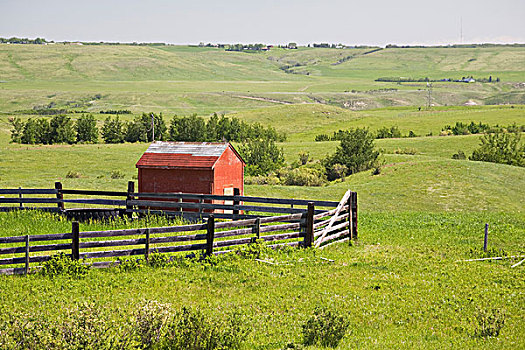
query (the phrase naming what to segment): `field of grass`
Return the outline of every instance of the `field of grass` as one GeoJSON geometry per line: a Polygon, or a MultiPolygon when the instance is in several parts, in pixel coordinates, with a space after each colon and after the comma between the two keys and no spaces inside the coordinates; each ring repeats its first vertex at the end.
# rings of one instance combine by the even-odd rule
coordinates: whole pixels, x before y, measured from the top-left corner
{"type": "Polygon", "coordinates": [[[12,45],[0,44],[0,112],[10,113],[52,103],[62,107],[73,101],[85,101],[80,108],[91,111],[103,109],[119,109],[124,106],[136,112],[147,110],[177,114],[228,112],[273,106],[285,103],[323,103],[353,109],[363,109],[408,105],[423,106],[427,104],[426,83],[387,83],[374,81],[379,77],[452,78],[473,75],[480,78],[499,77],[503,82],[489,84],[435,83],[432,104],[437,105],[460,105],[470,101],[480,104],[525,103],[525,88],[514,83],[525,81],[524,49],[507,47],[464,49],[385,49],[367,54],[368,49],[349,49],[343,50],[302,48],[298,50],[274,49],[265,53],[226,52],[222,49],[177,46],[163,47],[50,45],[12,45]],[[281,68],[295,65],[288,74],[281,68]],[[102,98],[94,100],[90,97],[100,93],[102,98]]]}
{"type": "Polygon", "coordinates": [[[91,271],[85,278],[77,280],[59,277],[0,277],[0,303],[4,316],[31,312],[33,319],[45,318],[60,322],[66,309],[81,308],[86,302],[91,303],[120,322],[126,321],[133,312],[150,300],[171,304],[175,308],[188,305],[206,310],[216,317],[235,309],[242,310],[243,322],[250,330],[243,349],[284,349],[288,343],[301,343],[301,328],[316,306],[325,306],[336,310],[349,321],[350,327],[339,348],[381,349],[386,348],[520,348],[524,346],[522,334],[525,330],[522,315],[525,301],[520,291],[525,287],[521,269],[509,267],[518,260],[486,262],[457,262],[480,255],[470,253],[482,245],[483,222],[491,223],[490,247],[503,250],[508,254],[523,254],[525,248],[522,237],[525,232],[523,216],[517,214],[429,213],[371,213],[361,215],[359,242],[353,246],[341,244],[319,252],[280,253],[266,257],[280,264],[271,265],[249,260],[225,261],[214,267],[195,266],[144,269],[130,272],[107,270],[91,271]],[[481,311],[493,309],[504,311],[505,323],[498,338],[483,338],[476,335],[476,317],[481,311]],[[335,260],[331,264],[320,257],[335,260]]]}
{"type": "MultiPolygon", "coordinates": [[[[525,124],[524,88],[514,83],[525,81],[524,48],[448,49],[387,49],[365,55],[366,50],[302,49],[295,51],[277,49],[261,54],[234,53],[211,48],[172,47],[0,45],[0,188],[51,188],[56,180],[68,188],[126,190],[128,180],[136,180],[135,164],[149,144],[10,145],[8,116],[33,117],[21,111],[55,102],[57,108],[97,112],[103,109],[130,109],[134,114],[120,116],[126,121],[143,112],[163,112],[167,123],[173,114],[222,112],[286,132],[289,139],[281,144],[288,164],[296,160],[299,152],[308,151],[315,162],[335,151],[338,141],[314,142],[315,135],[355,127],[368,127],[371,131],[396,125],[404,135],[413,130],[419,137],[376,140],[376,146],[384,151],[381,173],[362,172],[320,187],[246,185],[246,195],[339,200],[348,188],[359,193],[359,241],[352,245],[338,244],[321,251],[297,251],[267,256],[282,264],[271,265],[249,260],[226,260],[214,267],[197,264],[126,272],[116,270],[92,271],[83,279],[0,276],[0,349],[2,345],[2,323],[7,317],[31,312],[34,317],[61,321],[65,309],[74,309],[86,301],[106,310],[115,322],[123,322],[148,299],[171,304],[176,308],[190,304],[219,317],[229,310],[240,309],[250,332],[243,347],[247,349],[282,349],[301,341],[301,327],[319,304],[342,312],[351,326],[339,348],[522,348],[525,329],[522,314],[525,309],[523,267],[509,268],[517,260],[465,262],[457,261],[481,256],[484,223],[490,224],[489,247],[496,249],[491,254],[524,255],[525,168],[465,160],[452,160],[451,155],[461,150],[468,156],[479,144],[480,135],[436,137],[444,126],[474,121],[494,125],[525,124]],[[381,76],[452,77],[472,74],[476,77],[499,76],[504,82],[497,84],[434,83],[433,107],[426,108],[426,83],[380,83],[373,80],[381,76]],[[496,308],[506,315],[500,337],[483,338],[476,335],[476,315],[496,308]],[[461,106],[469,100],[479,103],[514,103],[510,105],[461,106]],[[287,73],[279,67],[297,65],[289,69],[299,74],[287,73]],[[68,172],[80,173],[79,177],[69,179],[68,172]],[[319,257],[334,259],[333,264],[319,257]],[[112,171],[123,175],[113,178],[112,171]]],[[[66,232],[71,224],[43,214],[0,214],[0,236],[66,232]]],[[[143,222],[117,223],[114,227],[141,226],[143,222]]],[[[82,229],[104,229],[109,227],[91,223],[82,229]]],[[[107,115],[95,114],[100,126],[107,115]]]]}

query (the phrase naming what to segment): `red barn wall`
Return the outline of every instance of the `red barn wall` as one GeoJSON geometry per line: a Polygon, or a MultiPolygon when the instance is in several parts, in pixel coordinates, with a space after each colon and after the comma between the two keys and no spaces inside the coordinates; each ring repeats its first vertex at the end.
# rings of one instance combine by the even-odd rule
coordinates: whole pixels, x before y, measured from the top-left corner
{"type": "Polygon", "coordinates": [[[213,194],[222,195],[224,194],[224,189],[229,187],[238,188],[240,189],[240,194],[244,195],[244,170],[243,163],[232,149],[231,147],[227,147],[215,165],[215,176],[213,194]]]}
{"type": "Polygon", "coordinates": [[[138,168],[138,175],[139,192],[157,192],[161,193],[172,192],[194,193],[213,194],[213,169],[207,169],[203,170],[195,169],[166,169],[144,168],[138,168]]]}

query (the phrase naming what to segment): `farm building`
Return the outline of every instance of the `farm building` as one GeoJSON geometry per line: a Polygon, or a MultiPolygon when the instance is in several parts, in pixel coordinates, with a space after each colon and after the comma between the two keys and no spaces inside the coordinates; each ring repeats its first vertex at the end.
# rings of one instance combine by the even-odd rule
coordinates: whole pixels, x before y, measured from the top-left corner
{"type": "Polygon", "coordinates": [[[228,195],[234,195],[234,188],[238,188],[241,196],[244,192],[244,170],[245,162],[230,143],[213,143],[205,142],[201,143],[185,142],[157,142],[152,143],[137,163],[139,192],[169,193],[174,192],[228,195]]]}

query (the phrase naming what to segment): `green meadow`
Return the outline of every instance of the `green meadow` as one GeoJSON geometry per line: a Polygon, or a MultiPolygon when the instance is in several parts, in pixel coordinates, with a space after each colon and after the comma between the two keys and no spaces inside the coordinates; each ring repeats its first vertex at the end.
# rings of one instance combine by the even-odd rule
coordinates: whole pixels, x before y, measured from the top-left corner
{"type": "MultiPolygon", "coordinates": [[[[101,126],[105,117],[99,110],[125,109],[133,112],[120,118],[127,121],[143,112],[162,112],[167,123],[174,114],[208,116],[215,111],[287,132],[287,141],[280,143],[288,165],[297,160],[300,152],[308,152],[315,162],[336,151],[337,141],[314,142],[315,136],[355,127],[379,128],[397,126],[403,135],[414,132],[418,137],[375,140],[383,165],[378,176],[366,170],[320,187],[245,185],[246,195],[339,200],[348,188],[359,193],[359,240],[351,245],[343,242],[320,251],[298,250],[265,254],[275,265],[249,260],[226,259],[211,267],[196,263],[159,268],[147,267],[127,272],[116,269],[92,270],[82,279],[33,275],[28,277],[0,276],[0,326],[9,318],[31,313],[35,319],[63,320],[67,309],[75,310],[87,302],[104,311],[111,322],[125,322],[150,299],[179,308],[187,304],[221,318],[229,310],[240,310],[249,332],[242,349],[283,349],[300,347],[302,327],[317,306],[325,306],[343,315],[350,325],[339,349],[442,348],[523,349],[525,326],[522,315],[525,309],[523,266],[511,267],[518,259],[466,262],[462,260],[487,256],[516,256],[525,255],[525,169],[508,165],[451,159],[460,150],[468,156],[479,146],[481,135],[439,136],[443,127],[459,122],[498,125],[525,125],[525,53],[524,47],[385,49],[369,53],[370,49],[275,49],[262,53],[227,52],[217,48],[132,46],[80,46],[56,44],[52,45],[0,45],[0,188],[51,188],[56,180],[68,188],[126,190],[128,181],[137,179],[135,164],[149,144],[20,145],[10,143],[9,117],[35,118],[27,111],[48,106],[67,109],[75,120],[80,110],[93,113],[101,126]],[[458,78],[471,75],[477,78],[500,77],[500,83],[433,82],[430,108],[426,82],[395,83],[374,81],[379,77],[458,78]],[[499,336],[480,337],[478,315],[495,310],[505,319],[499,336]],[[489,254],[482,253],[484,223],[489,223],[489,254]],[[68,172],[80,173],[78,178],[66,178],[68,172]],[[112,171],[124,175],[113,179],[112,171]]],[[[34,213],[0,214],[0,236],[66,232],[71,224],[52,216],[34,213]]],[[[83,230],[145,225],[141,220],[110,225],[90,223],[83,230]]]]}

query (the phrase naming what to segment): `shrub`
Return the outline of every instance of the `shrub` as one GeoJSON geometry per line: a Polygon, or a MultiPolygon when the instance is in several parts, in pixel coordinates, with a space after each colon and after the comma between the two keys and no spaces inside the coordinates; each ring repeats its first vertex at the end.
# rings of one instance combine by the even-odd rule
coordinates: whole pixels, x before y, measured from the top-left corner
{"type": "Polygon", "coordinates": [[[148,260],[148,265],[149,265],[156,268],[159,267],[165,267],[169,265],[170,263],[170,259],[167,255],[159,253],[160,252],[154,251],[149,255],[148,260]]]}
{"type": "Polygon", "coordinates": [[[124,272],[133,271],[138,270],[144,267],[144,264],[142,260],[136,259],[125,259],[117,258],[117,267],[119,271],[124,272]]]}
{"type": "Polygon", "coordinates": [[[374,135],[367,129],[356,128],[358,129],[350,129],[341,141],[334,154],[325,158],[324,163],[327,175],[329,180],[334,180],[330,171],[334,164],[340,164],[347,167],[348,174],[352,174],[357,172],[366,170],[372,168],[378,159],[380,153],[374,149],[374,135]]]}
{"type": "Polygon", "coordinates": [[[74,260],[63,252],[59,254],[52,256],[51,259],[43,263],[40,272],[43,275],[52,277],[60,275],[67,275],[75,278],[79,278],[84,277],[88,272],[91,266],[83,264],[80,260],[74,260]]]}
{"type": "Polygon", "coordinates": [[[473,152],[469,159],[476,161],[481,161],[499,163],[517,166],[525,167],[525,143],[521,144],[521,133],[508,133],[498,132],[491,134],[485,135],[480,138],[480,147],[473,152]]]}
{"type": "Polygon", "coordinates": [[[326,141],[330,141],[330,137],[326,134],[320,134],[315,136],[315,141],[317,142],[326,141]]]}
{"type": "Polygon", "coordinates": [[[399,154],[414,155],[418,153],[416,149],[415,148],[411,148],[408,147],[404,148],[398,148],[393,151],[394,154],[399,154]]]}
{"type": "Polygon", "coordinates": [[[489,309],[491,310],[480,309],[475,317],[477,322],[475,332],[476,335],[480,337],[498,337],[505,323],[506,317],[505,312],[497,309],[489,309]]]}
{"type": "Polygon", "coordinates": [[[166,332],[167,326],[172,319],[170,305],[168,304],[163,304],[156,301],[148,301],[138,309],[135,313],[134,329],[143,348],[150,348],[159,343],[166,332]]]}
{"type": "Polygon", "coordinates": [[[331,167],[327,169],[327,177],[330,179],[336,179],[343,178],[347,175],[348,171],[348,168],[344,165],[337,163],[331,165],[331,167]]]}
{"type": "Polygon", "coordinates": [[[79,178],[83,175],[79,172],[78,172],[70,170],[66,175],[66,178],[79,178]]]}
{"type": "Polygon", "coordinates": [[[113,179],[121,179],[125,177],[125,174],[119,170],[113,170],[115,171],[111,171],[110,176],[113,179]]]}
{"type": "Polygon", "coordinates": [[[317,307],[314,311],[314,313],[302,327],[303,343],[308,346],[311,345],[318,345],[326,347],[331,347],[335,348],[339,343],[346,333],[349,326],[349,324],[345,317],[327,308],[317,307]]]}
{"type": "Polygon", "coordinates": [[[212,319],[198,309],[191,309],[184,306],[180,311],[175,314],[173,321],[168,326],[166,336],[162,342],[161,348],[176,349],[201,350],[228,349],[238,349],[241,345],[245,337],[249,332],[243,321],[240,313],[233,313],[226,315],[219,321],[212,319]]]}
{"type": "Polygon", "coordinates": [[[397,126],[392,126],[391,128],[383,127],[377,130],[376,134],[376,138],[378,139],[391,138],[399,138],[401,137],[401,133],[398,128],[397,126]]]}
{"type": "Polygon", "coordinates": [[[320,186],[326,183],[326,176],[324,173],[323,169],[318,169],[314,167],[308,167],[305,166],[289,170],[285,169],[279,170],[277,174],[281,181],[284,185],[293,186],[320,186]]]}
{"type": "Polygon", "coordinates": [[[465,153],[461,150],[458,151],[458,152],[452,155],[452,159],[461,160],[467,159],[466,158],[466,157],[465,153]]]}
{"type": "Polygon", "coordinates": [[[299,161],[301,165],[305,165],[311,160],[309,152],[303,152],[305,151],[298,153],[299,159],[299,161]]]}

